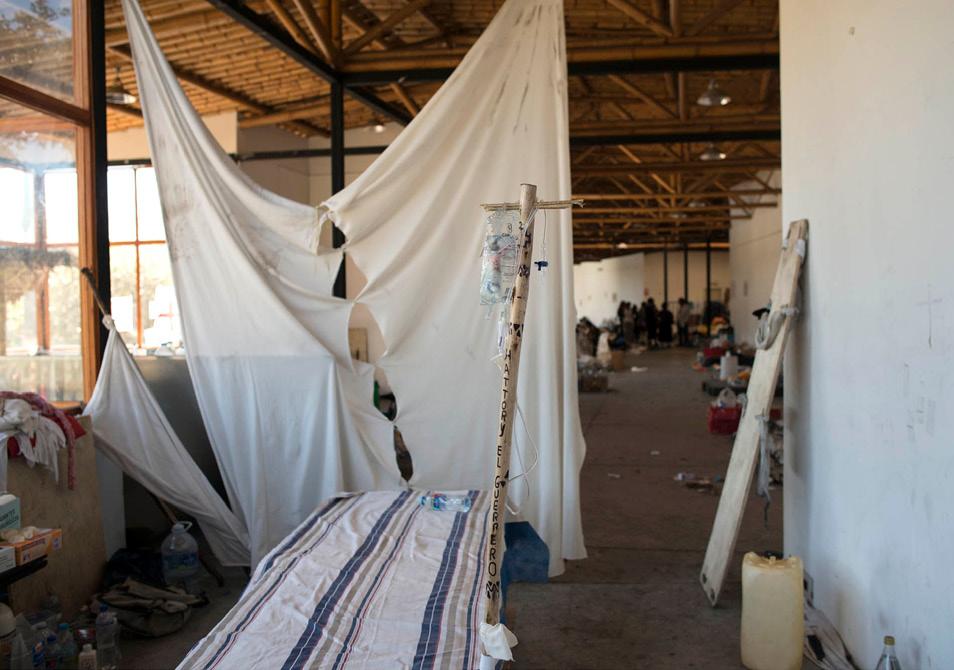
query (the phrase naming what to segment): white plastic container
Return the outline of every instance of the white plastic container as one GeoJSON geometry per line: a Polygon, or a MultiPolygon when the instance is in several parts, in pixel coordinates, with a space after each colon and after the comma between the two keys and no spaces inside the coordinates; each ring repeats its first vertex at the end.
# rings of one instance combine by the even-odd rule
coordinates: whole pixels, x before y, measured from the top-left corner
{"type": "Polygon", "coordinates": [[[726,353],[721,357],[720,364],[720,379],[724,381],[736,378],[739,370],[737,355],[726,353]]]}
{"type": "Polygon", "coordinates": [[[743,557],[742,577],[741,661],[748,670],[800,670],[802,665],[804,630],[803,567],[800,557],[791,557],[787,559],[764,558],[750,552],[743,557]]]}
{"type": "Polygon", "coordinates": [[[195,578],[199,570],[198,547],[196,540],[189,534],[190,522],[178,522],[173,527],[171,532],[163,542],[161,548],[163,572],[166,582],[170,585],[182,583],[188,583],[195,578]]]}

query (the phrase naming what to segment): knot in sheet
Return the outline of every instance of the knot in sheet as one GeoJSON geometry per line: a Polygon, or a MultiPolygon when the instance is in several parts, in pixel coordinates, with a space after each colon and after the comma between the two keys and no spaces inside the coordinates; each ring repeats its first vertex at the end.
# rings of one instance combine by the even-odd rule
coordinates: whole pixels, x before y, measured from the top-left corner
{"type": "MultiPolygon", "coordinates": [[[[399,401],[398,425],[414,460],[414,486],[444,489],[476,489],[491,486],[500,372],[494,363],[495,333],[479,304],[480,252],[484,226],[480,203],[516,197],[520,182],[537,183],[542,197],[569,198],[570,179],[563,7],[561,0],[509,0],[442,88],[382,156],[351,185],[316,209],[284,199],[253,184],[218,146],[185,98],[134,0],[122,0],[160,192],[189,365],[201,412],[235,513],[249,531],[253,564],[335,491],[396,488],[400,483],[393,449],[393,427],[371,404],[374,366],[349,360],[347,329],[353,303],[330,296],[342,251],[317,246],[322,224],[334,220],[348,236],[346,249],[369,281],[356,300],[368,306],[383,333],[388,352],[378,361],[399,401]]],[[[532,440],[543,446],[538,467],[525,478],[531,496],[522,511],[551,549],[551,574],[562,572],[562,559],[585,557],[578,504],[578,474],[585,453],[577,406],[570,214],[550,212],[547,246],[555,267],[536,287],[529,305],[518,397],[528,428],[515,436],[517,450],[532,440]]]]}

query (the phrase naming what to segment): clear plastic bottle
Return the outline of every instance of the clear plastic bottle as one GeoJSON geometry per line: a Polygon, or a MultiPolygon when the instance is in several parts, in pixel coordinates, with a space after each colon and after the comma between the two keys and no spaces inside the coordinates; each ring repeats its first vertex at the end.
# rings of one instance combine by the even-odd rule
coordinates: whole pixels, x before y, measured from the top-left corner
{"type": "Polygon", "coordinates": [[[196,540],[187,532],[192,524],[188,522],[178,522],[173,527],[171,532],[164,540],[161,546],[163,574],[168,585],[185,583],[188,587],[197,575],[199,570],[198,547],[196,540]]]}
{"type": "Polygon", "coordinates": [[[420,496],[420,505],[436,511],[467,512],[471,509],[472,502],[470,497],[466,495],[459,495],[453,496],[440,493],[435,493],[431,495],[420,496]]]}
{"type": "Polygon", "coordinates": [[[895,653],[895,640],[893,636],[889,635],[884,637],[884,647],[882,653],[875,670],[902,670],[902,667],[895,653]]]}
{"type": "Polygon", "coordinates": [[[33,627],[34,633],[32,644],[33,664],[33,668],[45,668],[45,649],[46,641],[49,635],[48,627],[45,621],[37,624],[33,627]]]}
{"type": "Polygon", "coordinates": [[[119,629],[115,615],[109,612],[106,605],[101,605],[99,614],[96,619],[96,639],[97,665],[100,670],[113,670],[119,667],[120,655],[118,645],[119,629]]]}
{"type": "Polygon", "coordinates": [[[61,602],[56,593],[49,591],[42,604],[42,608],[49,613],[48,623],[51,628],[57,626],[62,619],[62,607],[61,602]]]}
{"type": "Polygon", "coordinates": [[[9,665],[10,670],[33,670],[33,653],[20,631],[18,630],[12,643],[10,660],[9,665]]]}
{"type": "Polygon", "coordinates": [[[71,670],[76,667],[77,658],[79,651],[68,623],[60,623],[58,627],[58,634],[59,656],[58,667],[67,670],[71,670]]]}

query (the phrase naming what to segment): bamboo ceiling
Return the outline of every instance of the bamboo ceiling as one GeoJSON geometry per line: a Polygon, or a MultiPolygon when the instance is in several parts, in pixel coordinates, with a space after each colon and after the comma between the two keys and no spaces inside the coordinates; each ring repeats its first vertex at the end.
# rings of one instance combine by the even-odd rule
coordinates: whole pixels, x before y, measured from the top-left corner
{"type": "MultiPolygon", "coordinates": [[[[573,66],[647,57],[665,59],[682,47],[717,56],[778,51],[778,0],[565,0],[568,59],[571,65],[569,93],[574,192],[592,201],[573,215],[577,258],[600,257],[648,247],[727,241],[730,222],[774,201],[777,193],[758,180],[780,164],[778,69],[701,70],[694,65],[650,72],[600,70],[595,74],[574,74],[573,66]],[[694,103],[712,78],[733,98],[726,107],[706,108],[694,103]],[[704,163],[697,158],[707,146],[706,133],[735,139],[716,143],[728,159],[704,163]],[[727,193],[745,182],[748,195],[727,193]]],[[[140,0],[152,27],[195,107],[204,114],[237,109],[242,127],[274,124],[301,136],[326,135],[330,125],[327,82],[206,0],[140,0]]],[[[415,69],[452,67],[490,21],[503,0],[249,0],[244,6],[280,27],[286,36],[342,72],[356,76],[415,69]]],[[[127,90],[136,91],[119,0],[105,0],[108,83],[118,74],[127,90]]],[[[439,87],[439,82],[414,83],[393,81],[372,83],[366,90],[411,117],[439,87]]],[[[346,98],[346,128],[358,127],[388,120],[358,100],[346,98]]],[[[143,123],[136,108],[109,108],[109,130],[118,130],[143,123]]]]}

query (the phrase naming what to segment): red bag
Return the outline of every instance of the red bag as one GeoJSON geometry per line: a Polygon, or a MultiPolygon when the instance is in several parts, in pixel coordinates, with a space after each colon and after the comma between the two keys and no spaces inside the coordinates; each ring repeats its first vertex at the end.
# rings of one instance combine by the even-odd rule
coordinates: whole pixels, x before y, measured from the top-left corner
{"type": "MultiPolygon", "coordinates": [[[[717,407],[710,404],[707,419],[708,431],[713,434],[730,435],[737,432],[741,418],[742,412],[741,406],[731,407],[717,407]]],[[[770,409],[770,419],[773,421],[779,421],[782,417],[782,413],[780,409],[770,409]]]]}
{"type": "Polygon", "coordinates": [[[731,435],[737,431],[740,421],[742,413],[742,406],[730,407],[718,407],[710,405],[708,410],[707,423],[709,432],[713,434],[731,435]]]}

